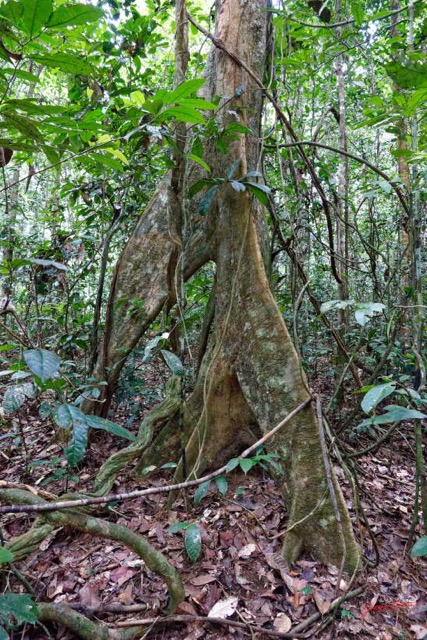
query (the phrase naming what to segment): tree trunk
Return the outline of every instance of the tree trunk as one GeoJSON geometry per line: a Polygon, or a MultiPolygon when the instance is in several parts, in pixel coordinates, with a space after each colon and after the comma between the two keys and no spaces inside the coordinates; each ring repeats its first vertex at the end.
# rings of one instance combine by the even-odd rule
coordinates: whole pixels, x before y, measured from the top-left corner
{"type": "MultiPolygon", "coordinates": [[[[215,302],[214,319],[194,390],[185,404],[183,420],[186,439],[186,474],[194,477],[242,450],[258,431],[267,432],[310,396],[306,380],[282,317],[271,292],[263,255],[264,221],[262,209],[247,191],[235,191],[229,180],[219,189],[204,223],[204,252],[195,251],[198,243],[184,237],[182,247],[187,273],[208,258],[216,262],[215,302]]],[[[220,128],[237,120],[251,130],[252,134],[238,134],[222,155],[210,140],[204,156],[215,177],[226,178],[234,166],[234,181],[259,166],[259,135],[263,98],[262,92],[238,63],[239,58],[259,77],[263,77],[267,58],[269,21],[265,0],[220,0],[216,6],[216,37],[234,54],[232,58],[223,51],[213,48],[207,63],[205,97],[222,96],[217,122],[220,128]]],[[[353,536],[350,519],[337,482],[322,454],[319,427],[313,407],[309,404],[284,431],[277,434],[270,446],[281,455],[285,476],[283,491],[288,500],[289,520],[283,552],[288,561],[294,561],[304,548],[323,560],[355,569],[359,561],[359,552],[353,536]]],[[[170,237],[163,214],[169,205],[165,194],[163,207],[157,195],[145,216],[152,216],[150,235],[160,240],[151,256],[141,256],[141,249],[148,253],[148,240],[138,231],[138,244],[134,234],[117,267],[109,307],[108,331],[104,349],[108,355],[109,371],[118,370],[122,356],[147,324],[168,296],[167,267],[175,264],[174,254],[179,244],[170,237]],[[135,315],[135,322],[130,321],[128,296],[134,296],[136,282],[144,279],[148,294],[144,294],[144,314],[135,315]]],[[[159,443],[171,442],[169,425],[159,432],[149,454],[161,455],[159,443]]],[[[189,171],[185,182],[190,185],[194,179],[189,171]]],[[[176,475],[183,474],[182,460],[176,475]]],[[[193,201],[187,215],[191,215],[195,205],[193,201]]],[[[171,459],[170,449],[162,454],[171,459]]]]}

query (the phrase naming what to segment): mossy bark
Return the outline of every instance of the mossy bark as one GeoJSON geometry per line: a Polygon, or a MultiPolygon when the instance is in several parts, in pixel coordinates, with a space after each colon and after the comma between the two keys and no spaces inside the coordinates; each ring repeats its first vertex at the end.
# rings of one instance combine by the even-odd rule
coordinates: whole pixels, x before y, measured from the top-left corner
{"type": "MultiPolygon", "coordinates": [[[[233,53],[232,57],[213,47],[206,66],[205,98],[211,99],[217,95],[223,97],[217,115],[219,131],[236,122],[248,128],[252,133],[234,135],[225,154],[219,152],[213,140],[208,141],[204,157],[212,169],[211,176],[227,180],[218,191],[208,214],[200,224],[193,214],[197,203],[194,199],[189,203],[182,199],[177,211],[184,211],[190,223],[180,241],[181,259],[187,264],[196,264],[194,247],[201,246],[203,259],[212,259],[216,264],[214,317],[194,390],[185,404],[183,418],[187,441],[186,452],[187,471],[192,476],[199,476],[205,468],[216,466],[239,451],[260,432],[268,432],[297,406],[310,396],[300,362],[270,288],[265,250],[265,219],[263,209],[248,191],[234,190],[230,180],[243,179],[247,172],[259,171],[261,165],[260,130],[263,94],[247,72],[237,63],[240,58],[260,79],[264,76],[268,50],[269,17],[266,0],[219,0],[216,4],[216,37],[233,53]]],[[[282,489],[288,500],[289,520],[283,551],[285,558],[292,562],[304,548],[325,561],[344,565],[351,571],[357,566],[360,558],[344,499],[333,474],[331,478],[335,499],[331,495],[314,407],[308,406],[290,425],[276,435],[270,447],[280,453],[286,474],[282,489]]],[[[145,262],[135,270],[128,263],[130,257],[128,247],[117,268],[114,284],[115,299],[129,295],[136,278],[153,277],[157,283],[159,270],[165,268],[165,257],[159,254],[151,273],[145,262]]],[[[110,304],[113,326],[106,343],[110,361],[110,371],[117,367],[130,344],[126,331],[130,321],[123,317],[123,306],[110,304]]],[[[178,448],[179,437],[169,424],[157,436],[147,455],[156,457],[171,456],[171,447],[178,448]]],[[[149,297],[135,322],[145,323],[155,300],[149,297]]],[[[188,169],[185,182],[190,186],[195,179],[194,167],[188,169]]],[[[170,257],[178,245],[166,240],[161,241],[167,244],[170,257]]],[[[167,280],[163,279],[158,292],[167,290],[167,280]]],[[[132,248],[132,252],[145,249],[142,244],[132,248]]],[[[181,480],[182,464],[177,471],[177,478],[181,480]]]]}

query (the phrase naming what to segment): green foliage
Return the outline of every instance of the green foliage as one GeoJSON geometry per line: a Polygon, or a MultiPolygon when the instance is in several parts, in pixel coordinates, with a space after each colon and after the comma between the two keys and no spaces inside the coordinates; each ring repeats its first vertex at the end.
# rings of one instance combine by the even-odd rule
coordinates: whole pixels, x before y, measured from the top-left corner
{"type": "Polygon", "coordinates": [[[417,540],[413,547],[411,551],[411,555],[412,557],[416,557],[427,556],[427,536],[423,536],[417,540]]]}
{"type": "Polygon", "coordinates": [[[190,562],[196,562],[200,555],[202,548],[202,543],[200,529],[196,523],[181,522],[170,526],[168,529],[168,533],[177,533],[183,531],[184,533],[184,544],[186,552],[190,562]]]}
{"type": "Polygon", "coordinates": [[[26,622],[33,624],[38,620],[37,606],[29,595],[20,595],[12,593],[7,593],[0,596],[0,638],[9,638],[7,631],[16,629],[22,624],[26,622]]]}

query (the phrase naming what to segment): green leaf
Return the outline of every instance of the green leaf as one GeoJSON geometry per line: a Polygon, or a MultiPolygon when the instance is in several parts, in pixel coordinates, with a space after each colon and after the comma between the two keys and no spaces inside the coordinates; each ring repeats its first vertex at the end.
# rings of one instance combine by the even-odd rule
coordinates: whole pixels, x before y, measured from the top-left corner
{"type": "Polygon", "coordinates": [[[24,0],[17,2],[10,0],[0,10],[0,14],[12,22],[16,28],[26,33],[32,38],[40,33],[42,29],[47,23],[52,12],[52,0],[24,0]]]}
{"type": "Polygon", "coordinates": [[[268,195],[272,191],[265,185],[245,181],[244,183],[249,191],[256,197],[259,202],[265,206],[267,205],[269,200],[268,195]]]}
{"type": "Polygon", "coordinates": [[[200,201],[198,208],[200,215],[204,216],[208,214],[216,193],[221,185],[217,184],[209,189],[200,201]]]}
{"type": "Polygon", "coordinates": [[[249,458],[244,458],[246,459],[240,459],[239,462],[240,466],[242,470],[245,474],[249,472],[256,464],[257,463],[253,460],[249,458]]]}
{"type": "Polygon", "coordinates": [[[86,4],[77,4],[75,5],[62,5],[55,10],[51,16],[47,24],[48,28],[62,29],[71,26],[82,24],[86,24],[94,22],[100,19],[103,15],[102,9],[86,4]]]}
{"type": "Polygon", "coordinates": [[[195,491],[194,498],[194,503],[196,506],[200,504],[201,500],[206,496],[209,491],[210,485],[210,481],[207,481],[198,486],[197,490],[195,491]]]}
{"type": "Polygon", "coordinates": [[[391,62],[385,65],[385,69],[387,73],[396,83],[401,89],[416,89],[427,86],[427,63],[421,63],[418,61],[409,61],[403,65],[397,62],[391,62]]]}
{"type": "Polygon", "coordinates": [[[251,134],[252,130],[237,122],[234,122],[227,125],[224,130],[225,133],[236,133],[251,134]]]}
{"type": "Polygon", "coordinates": [[[184,373],[184,367],[182,362],[178,356],[171,352],[167,350],[162,349],[161,352],[164,358],[167,365],[170,369],[174,375],[182,376],[184,373]]]}
{"type": "Polygon", "coordinates": [[[386,415],[388,418],[388,422],[395,422],[404,420],[423,419],[427,418],[427,415],[419,411],[402,407],[398,405],[387,405],[384,409],[388,412],[380,417],[384,418],[386,415]]]}
{"type": "Polygon", "coordinates": [[[227,479],[223,476],[219,476],[214,480],[218,490],[221,494],[221,495],[225,495],[227,493],[228,487],[228,483],[227,479]]]}
{"type": "Polygon", "coordinates": [[[186,551],[190,562],[195,562],[199,558],[201,551],[202,546],[201,539],[201,534],[199,528],[196,524],[191,524],[185,529],[184,538],[184,542],[186,551]]]}
{"type": "Polygon", "coordinates": [[[10,640],[10,636],[9,635],[6,631],[1,625],[0,628],[0,640],[10,640]]]}
{"type": "Polygon", "coordinates": [[[6,593],[0,597],[0,619],[3,619],[3,623],[4,625],[11,615],[15,619],[17,626],[25,622],[32,623],[37,622],[38,618],[37,606],[29,595],[22,595],[11,593],[6,593]]]}
{"type": "Polygon", "coordinates": [[[7,127],[13,129],[17,130],[29,139],[41,142],[44,138],[35,123],[31,120],[20,115],[12,115],[9,113],[3,113],[2,115],[5,123],[7,127]]]}
{"type": "Polygon", "coordinates": [[[227,176],[228,180],[232,180],[234,177],[241,163],[241,161],[240,159],[236,159],[231,165],[228,171],[227,176]]]}
{"type": "Polygon", "coordinates": [[[44,383],[49,379],[55,376],[58,372],[62,360],[54,353],[44,349],[36,350],[28,350],[24,352],[23,356],[26,363],[31,372],[39,378],[44,383]]]}
{"type": "Polygon", "coordinates": [[[193,154],[185,154],[184,158],[185,157],[197,163],[204,168],[207,172],[211,172],[211,169],[207,163],[201,158],[193,154]]]}
{"type": "Polygon", "coordinates": [[[411,556],[413,557],[426,556],[427,554],[427,536],[423,536],[417,540],[413,547],[411,551],[411,556]]]}
{"type": "Polygon", "coordinates": [[[191,523],[185,522],[181,522],[170,526],[167,531],[168,533],[173,534],[171,533],[176,533],[185,529],[190,526],[191,523]]]}
{"type": "Polygon", "coordinates": [[[34,387],[32,383],[25,383],[27,384],[17,385],[12,387],[8,387],[4,394],[2,407],[6,413],[12,413],[17,410],[23,405],[27,398],[31,398],[34,397],[34,387]]]}
{"type": "Polygon", "coordinates": [[[69,404],[61,404],[57,409],[55,417],[56,424],[64,429],[72,429],[71,438],[67,446],[64,450],[67,460],[70,466],[76,466],[83,458],[87,449],[89,424],[87,420],[87,416],[77,408],[69,404]]]}
{"type": "Polygon", "coordinates": [[[199,88],[205,83],[205,79],[193,79],[184,82],[177,86],[169,95],[169,99],[170,103],[178,102],[180,98],[185,98],[198,91],[199,88]]]}
{"type": "Polygon", "coordinates": [[[5,548],[1,546],[0,547],[0,564],[9,563],[13,561],[14,557],[12,552],[5,548]]]}
{"type": "Polygon", "coordinates": [[[238,458],[234,458],[230,460],[229,461],[226,466],[226,472],[228,473],[235,469],[239,464],[240,463],[240,459],[238,458]]]}
{"type": "Polygon", "coordinates": [[[379,385],[372,388],[367,392],[362,401],[361,406],[362,410],[367,414],[371,413],[371,412],[380,402],[391,394],[395,391],[395,383],[391,382],[379,385]]]}
{"type": "Polygon", "coordinates": [[[24,5],[24,10],[21,21],[22,27],[31,38],[39,34],[44,26],[46,25],[52,12],[52,0],[25,0],[24,5]]]}
{"type": "Polygon", "coordinates": [[[44,66],[58,69],[66,73],[77,75],[90,75],[93,71],[92,66],[80,58],[74,55],[65,53],[56,53],[48,56],[38,55],[34,54],[30,56],[35,63],[44,65],[44,66]]]}
{"type": "Polygon", "coordinates": [[[197,110],[190,107],[177,106],[175,107],[171,107],[160,113],[158,117],[161,121],[167,120],[172,118],[180,122],[190,123],[195,124],[203,124],[205,121],[205,119],[197,110]]]}
{"type": "Polygon", "coordinates": [[[185,106],[203,110],[211,110],[216,109],[216,105],[213,103],[200,98],[187,98],[178,101],[181,106],[185,106]]]}
{"type": "Polygon", "coordinates": [[[194,183],[190,188],[188,192],[188,198],[192,198],[198,193],[206,186],[208,186],[214,184],[214,181],[208,178],[204,178],[194,183]]]}
{"type": "Polygon", "coordinates": [[[117,436],[125,438],[131,441],[135,441],[136,439],[135,435],[133,434],[127,429],[122,426],[117,424],[113,422],[97,416],[83,414],[89,427],[96,429],[101,429],[110,433],[117,436]]]}

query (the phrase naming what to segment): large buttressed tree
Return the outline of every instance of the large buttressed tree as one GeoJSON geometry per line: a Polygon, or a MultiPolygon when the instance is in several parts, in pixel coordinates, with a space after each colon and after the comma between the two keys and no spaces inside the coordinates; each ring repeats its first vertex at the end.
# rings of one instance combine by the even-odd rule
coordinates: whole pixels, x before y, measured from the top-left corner
{"type": "MultiPolygon", "coordinates": [[[[263,160],[259,134],[265,95],[261,87],[268,65],[269,47],[269,16],[266,0],[219,0],[216,4],[216,27],[213,46],[206,66],[203,97],[209,100],[222,96],[216,114],[217,131],[236,121],[249,132],[235,133],[225,153],[218,150],[213,137],[207,142],[203,158],[210,165],[213,178],[223,179],[212,198],[204,198],[210,207],[202,219],[197,210],[199,196],[188,200],[188,188],[201,178],[199,165],[184,161],[182,135],[178,135],[174,169],[164,178],[139,221],[116,266],[109,297],[105,336],[100,346],[93,374],[103,383],[103,402],[95,405],[105,415],[125,359],[160,311],[180,300],[180,285],[208,261],[215,263],[215,279],[205,325],[205,336],[196,383],[180,408],[179,379],[172,379],[167,400],[144,421],[136,444],[112,456],[102,468],[97,480],[100,491],[108,490],[121,467],[133,460],[171,459],[173,449],[180,462],[176,477],[196,477],[235,455],[262,434],[268,432],[300,404],[307,404],[269,443],[269,447],[280,455],[285,475],[280,479],[288,507],[288,527],[284,539],[283,556],[291,562],[305,549],[323,560],[354,570],[360,561],[346,505],[321,443],[321,433],[310,392],[298,356],[271,291],[266,258],[265,209],[242,184],[242,180],[256,181],[263,160]],[[185,456],[181,450],[178,413],[185,438],[185,456]],[[133,302],[137,296],[142,302],[136,309],[133,302]]],[[[187,54],[185,5],[177,3],[176,82],[184,79],[187,54]]],[[[187,132],[186,148],[191,146],[191,133],[187,132]]],[[[86,402],[86,411],[96,409],[86,402]]]]}

